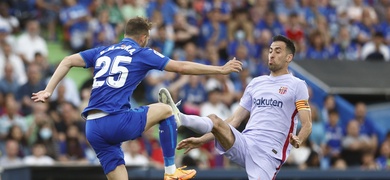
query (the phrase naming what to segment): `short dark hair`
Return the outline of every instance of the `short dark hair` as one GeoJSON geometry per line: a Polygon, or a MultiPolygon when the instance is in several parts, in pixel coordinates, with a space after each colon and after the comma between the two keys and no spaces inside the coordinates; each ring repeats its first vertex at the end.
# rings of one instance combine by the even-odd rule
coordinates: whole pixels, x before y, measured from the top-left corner
{"type": "Polygon", "coordinates": [[[293,42],[293,41],[286,37],[282,35],[277,35],[273,37],[272,42],[281,41],[285,43],[286,44],[286,48],[293,54],[294,57],[295,51],[295,46],[293,42]]]}
{"type": "Polygon", "coordinates": [[[142,17],[136,17],[129,20],[128,21],[126,25],[125,31],[125,35],[128,36],[134,36],[147,35],[152,26],[151,22],[147,19],[142,17]]]}

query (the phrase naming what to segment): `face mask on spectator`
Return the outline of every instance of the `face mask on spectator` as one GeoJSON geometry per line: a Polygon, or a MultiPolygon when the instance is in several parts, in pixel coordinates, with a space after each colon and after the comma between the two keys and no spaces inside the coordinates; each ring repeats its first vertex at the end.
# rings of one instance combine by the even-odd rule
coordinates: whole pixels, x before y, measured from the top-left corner
{"type": "Polygon", "coordinates": [[[242,30],[238,30],[235,35],[235,36],[238,41],[242,41],[245,39],[245,35],[246,36],[244,31],[242,30]]]}
{"type": "Polygon", "coordinates": [[[42,139],[46,140],[50,138],[51,138],[52,134],[52,131],[48,128],[42,128],[39,133],[42,139]]]}

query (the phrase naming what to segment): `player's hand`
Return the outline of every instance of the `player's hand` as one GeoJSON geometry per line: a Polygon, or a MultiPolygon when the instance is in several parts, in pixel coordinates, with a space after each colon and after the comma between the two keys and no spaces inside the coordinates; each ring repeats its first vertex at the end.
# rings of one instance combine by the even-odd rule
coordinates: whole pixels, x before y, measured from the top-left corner
{"type": "Polygon", "coordinates": [[[292,133],[290,133],[289,138],[290,143],[293,147],[298,148],[299,148],[302,142],[300,141],[299,137],[295,135],[292,133]]]}
{"type": "Polygon", "coordinates": [[[242,71],[242,62],[238,60],[237,61],[235,57],[233,59],[228,61],[222,68],[222,74],[229,74],[233,72],[238,72],[242,71]]]}
{"type": "Polygon", "coordinates": [[[51,95],[52,94],[46,91],[40,91],[36,93],[33,93],[31,99],[35,102],[44,102],[42,103],[46,102],[46,101],[51,95]]]}
{"type": "Polygon", "coordinates": [[[185,139],[179,142],[177,148],[178,150],[185,149],[186,149],[184,153],[185,154],[187,154],[190,150],[200,147],[203,143],[201,139],[199,138],[191,137],[186,139],[185,139]]]}

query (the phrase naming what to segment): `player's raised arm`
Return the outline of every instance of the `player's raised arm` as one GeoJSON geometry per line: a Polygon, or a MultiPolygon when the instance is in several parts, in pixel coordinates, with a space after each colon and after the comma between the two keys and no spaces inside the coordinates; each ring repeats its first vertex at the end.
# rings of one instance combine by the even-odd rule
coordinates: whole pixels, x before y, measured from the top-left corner
{"type": "Polygon", "coordinates": [[[85,67],[86,64],[80,54],[73,54],[73,55],[65,57],[61,62],[55,71],[48,84],[45,89],[36,93],[33,93],[31,99],[35,102],[44,102],[50,97],[58,83],[62,80],[72,67],[85,67]]]}
{"type": "Polygon", "coordinates": [[[229,61],[223,66],[217,66],[207,65],[186,61],[182,61],[170,60],[165,67],[165,71],[176,72],[182,74],[198,75],[213,74],[228,74],[234,72],[240,72],[242,69],[242,62],[233,58],[233,59],[229,61]]]}

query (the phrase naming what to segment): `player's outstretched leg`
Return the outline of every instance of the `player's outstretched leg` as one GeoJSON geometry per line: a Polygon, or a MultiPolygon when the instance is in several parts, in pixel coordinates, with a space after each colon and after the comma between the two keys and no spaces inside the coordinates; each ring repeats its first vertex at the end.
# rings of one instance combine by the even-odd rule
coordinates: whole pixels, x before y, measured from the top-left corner
{"type": "Polygon", "coordinates": [[[213,124],[212,120],[208,117],[201,117],[199,116],[182,114],[176,106],[172,99],[170,94],[168,90],[162,87],[159,91],[159,102],[169,105],[172,109],[175,116],[176,122],[183,126],[188,128],[199,134],[205,134],[211,132],[212,128],[213,128],[213,124]]]}

